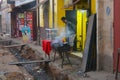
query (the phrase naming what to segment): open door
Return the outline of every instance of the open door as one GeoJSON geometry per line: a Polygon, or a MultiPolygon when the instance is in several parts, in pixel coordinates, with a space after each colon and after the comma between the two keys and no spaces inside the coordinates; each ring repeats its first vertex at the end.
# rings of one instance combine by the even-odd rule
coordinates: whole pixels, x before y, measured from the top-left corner
{"type": "Polygon", "coordinates": [[[76,40],[77,44],[76,47],[77,45],[77,50],[82,52],[84,49],[86,38],[86,31],[87,27],[86,29],[87,25],[87,11],[85,10],[77,10],[77,19],[76,32],[76,38],[77,36],[76,40]]]}
{"type": "Polygon", "coordinates": [[[66,10],[66,16],[67,20],[72,22],[72,23],[76,25],[75,28],[76,26],[76,37],[74,41],[74,50],[72,54],[78,56],[78,57],[82,57],[84,55],[82,53],[84,50],[86,38],[87,24],[87,10],[83,10],[79,9],[80,10],[66,10]]]}

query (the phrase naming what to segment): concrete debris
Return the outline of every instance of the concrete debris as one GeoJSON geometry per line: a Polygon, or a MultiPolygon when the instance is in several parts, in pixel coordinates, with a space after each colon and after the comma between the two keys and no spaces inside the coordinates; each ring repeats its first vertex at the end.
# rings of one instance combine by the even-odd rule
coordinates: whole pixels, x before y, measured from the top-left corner
{"type": "Polygon", "coordinates": [[[38,53],[37,55],[37,52],[28,46],[23,46],[20,51],[20,56],[26,59],[31,60],[43,60],[43,56],[42,58],[38,53]]]}
{"type": "Polygon", "coordinates": [[[82,71],[78,71],[77,73],[80,77],[84,78],[88,78],[90,76],[88,74],[82,71]]]}

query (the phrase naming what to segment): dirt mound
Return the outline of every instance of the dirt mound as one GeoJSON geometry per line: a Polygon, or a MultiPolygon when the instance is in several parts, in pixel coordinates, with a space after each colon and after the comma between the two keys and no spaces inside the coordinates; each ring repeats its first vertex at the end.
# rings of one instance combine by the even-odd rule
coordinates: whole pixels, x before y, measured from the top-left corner
{"type": "Polygon", "coordinates": [[[35,51],[30,48],[29,48],[24,51],[22,51],[21,56],[22,57],[26,59],[35,60],[36,58],[35,51]]]}
{"type": "Polygon", "coordinates": [[[31,48],[27,46],[23,46],[25,47],[21,49],[23,50],[20,51],[20,56],[26,59],[33,60],[42,60],[43,58],[36,54],[35,50],[34,50],[31,48]]]}
{"type": "Polygon", "coordinates": [[[4,50],[0,49],[0,56],[10,55],[11,53],[6,50],[4,50]]]}
{"type": "Polygon", "coordinates": [[[34,79],[31,75],[27,74],[23,74],[19,72],[8,72],[10,73],[6,73],[5,76],[6,79],[4,80],[34,80],[34,79]]]}
{"type": "Polygon", "coordinates": [[[12,73],[8,73],[4,76],[6,76],[6,80],[25,80],[25,76],[22,74],[18,72],[10,72],[12,73]]]}

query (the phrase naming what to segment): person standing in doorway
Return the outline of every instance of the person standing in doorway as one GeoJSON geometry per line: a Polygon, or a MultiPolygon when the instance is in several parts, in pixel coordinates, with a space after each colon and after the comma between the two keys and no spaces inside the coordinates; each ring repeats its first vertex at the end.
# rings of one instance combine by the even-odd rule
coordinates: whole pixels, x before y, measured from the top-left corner
{"type": "Polygon", "coordinates": [[[66,31],[65,33],[66,35],[66,40],[73,50],[75,36],[76,35],[75,24],[74,24],[66,19],[66,17],[62,17],[61,19],[66,25],[66,29],[65,27],[66,31]]]}

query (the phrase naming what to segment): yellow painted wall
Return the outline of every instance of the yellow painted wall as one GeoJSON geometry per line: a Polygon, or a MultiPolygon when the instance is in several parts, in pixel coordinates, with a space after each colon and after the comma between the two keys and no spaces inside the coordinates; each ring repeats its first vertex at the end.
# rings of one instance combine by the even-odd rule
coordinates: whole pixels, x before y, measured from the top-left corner
{"type": "Polygon", "coordinates": [[[61,17],[65,16],[64,1],[65,0],[57,0],[57,22],[58,26],[56,27],[64,27],[66,25],[61,21],[61,17]]]}
{"type": "MultiPolygon", "coordinates": [[[[63,22],[61,21],[61,17],[64,16],[65,16],[65,10],[72,10],[74,8],[69,7],[71,8],[67,8],[65,9],[64,6],[65,5],[67,4],[64,2],[68,0],[53,0],[55,1],[54,4],[54,16],[55,24],[54,22],[55,27],[61,27],[65,26],[63,22]]],[[[49,5],[50,3],[49,12],[49,27],[52,28],[53,27],[52,20],[53,22],[52,17],[52,9],[53,11],[52,6],[52,0],[48,0],[50,1],[49,5]]],[[[40,18],[39,16],[40,20],[40,27],[43,27],[44,25],[43,11],[43,9],[44,8],[40,7],[40,18]]],[[[91,12],[92,14],[96,13],[96,0],[91,0],[91,12]]],[[[83,2],[81,6],[79,3],[76,5],[76,9],[81,9],[83,5],[87,8],[88,8],[87,3],[85,3],[83,2]]]]}
{"type": "MultiPolygon", "coordinates": [[[[64,0],[54,0],[54,27],[59,29],[58,32],[58,34],[60,34],[63,28],[64,29],[65,28],[65,24],[61,21],[61,17],[65,16],[64,2],[64,0]]],[[[51,9],[49,16],[49,22],[51,27],[52,23],[52,6],[51,8],[50,11],[51,9]]],[[[51,3],[52,3],[52,2],[51,1],[51,3]]]]}
{"type": "MultiPolygon", "coordinates": [[[[67,8],[65,9],[64,6],[64,0],[54,0],[54,20],[55,22],[54,23],[55,27],[64,27],[66,25],[61,21],[61,17],[65,16],[65,10],[66,10],[70,10],[74,8],[69,7],[71,8],[67,8]]],[[[49,26],[52,27],[52,20],[53,22],[52,17],[52,9],[53,11],[52,7],[53,5],[52,4],[52,0],[50,0],[49,14],[49,26]]]]}
{"type": "Polygon", "coordinates": [[[95,14],[96,12],[96,0],[91,0],[91,14],[95,14]]]}
{"type": "Polygon", "coordinates": [[[44,27],[44,22],[43,11],[43,7],[42,4],[39,8],[39,12],[40,10],[39,14],[40,16],[39,15],[40,23],[40,27],[44,27]]]}
{"type": "Polygon", "coordinates": [[[81,10],[77,10],[77,47],[79,50],[80,46],[80,42],[81,40],[82,48],[83,50],[85,46],[86,36],[86,29],[87,15],[87,11],[83,10],[85,11],[81,10]],[[83,37],[80,37],[81,36],[83,37]]]}
{"type": "Polygon", "coordinates": [[[64,2],[64,0],[54,0],[54,5],[52,5],[52,0],[49,0],[50,7],[49,8],[49,28],[52,28],[53,26],[53,18],[52,20],[53,16],[53,12],[52,14],[53,10],[52,12],[53,8],[52,6],[54,6],[54,27],[59,29],[58,32],[58,34],[60,34],[63,28],[64,29],[65,28],[65,24],[61,21],[61,17],[65,16],[64,2]]]}
{"type": "Polygon", "coordinates": [[[58,14],[57,9],[58,8],[57,4],[58,6],[57,1],[59,0],[54,0],[54,22],[55,20],[54,25],[55,29],[58,25],[57,22],[58,19],[57,12],[58,14]]]}
{"type": "Polygon", "coordinates": [[[53,18],[52,13],[52,9],[53,11],[52,6],[52,0],[49,0],[49,6],[50,4],[49,9],[49,27],[52,28],[53,27],[52,20],[53,22],[52,16],[53,18]]]}
{"type": "Polygon", "coordinates": [[[77,32],[76,30],[77,34],[77,49],[80,48],[80,42],[78,41],[81,41],[80,35],[81,35],[82,21],[82,12],[78,10],[77,13],[77,32]]]}
{"type": "Polygon", "coordinates": [[[83,16],[83,44],[82,42],[83,47],[82,47],[84,50],[86,38],[86,29],[87,25],[86,27],[87,21],[87,11],[84,11],[83,16]]]}

